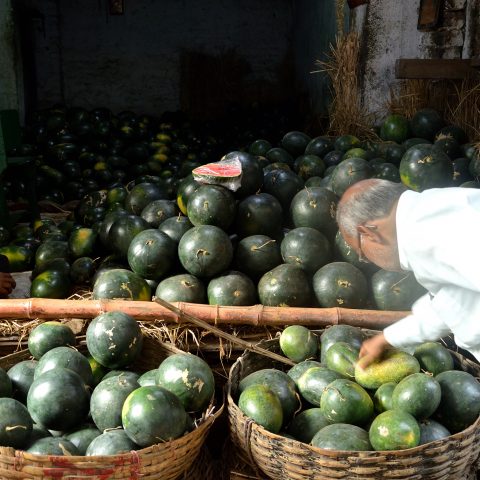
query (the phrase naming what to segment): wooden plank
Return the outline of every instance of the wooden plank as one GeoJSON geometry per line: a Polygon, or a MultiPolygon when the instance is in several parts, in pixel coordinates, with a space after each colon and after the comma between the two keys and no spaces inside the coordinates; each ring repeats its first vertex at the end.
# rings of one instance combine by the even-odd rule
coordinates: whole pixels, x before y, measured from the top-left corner
{"type": "Polygon", "coordinates": [[[473,62],[469,59],[397,59],[395,69],[396,78],[401,79],[463,79],[475,72],[474,67],[478,67],[480,62],[476,58],[473,62]]]}

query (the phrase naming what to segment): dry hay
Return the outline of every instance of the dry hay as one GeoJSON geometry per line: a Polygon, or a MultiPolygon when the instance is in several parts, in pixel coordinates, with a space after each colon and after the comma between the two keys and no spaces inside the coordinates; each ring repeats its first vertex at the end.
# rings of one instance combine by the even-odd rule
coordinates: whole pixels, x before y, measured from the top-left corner
{"type": "Polygon", "coordinates": [[[348,34],[337,36],[335,44],[330,46],[330,52],[326,61],[318,60],[314,63],[320,68],[313,73],[325,72],[329,76],[331,83],[330,87],[332,99],[329,111],[329,124],[328,135],[342,135],[348,133],[364,139],[378,139],[372,128],[374,121],[374,115],[366,112],[361,99],[361,91],[359,83],[360,73],[360,41],[357,32],[349,32],[348,34]]]}
{"type": "Polygon", "coordinates": [[[438,110],[448,123],[457,125],[464,129],[471,141],[480,142],[480,75],[475,75],[462,80],[442,80],[412,79],[400,81],[396,86],[390,89],[390,96],[385,107],[389,112],[403,115],[410,119],[418,109],[429,107],[438,110]]]}

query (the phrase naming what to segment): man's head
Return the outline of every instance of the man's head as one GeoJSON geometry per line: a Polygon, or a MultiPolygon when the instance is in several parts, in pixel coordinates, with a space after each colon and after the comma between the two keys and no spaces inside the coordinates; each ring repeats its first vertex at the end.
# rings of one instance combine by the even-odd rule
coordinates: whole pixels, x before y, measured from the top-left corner
{"type": "Polygon", "coordinates": [[[337,221],[342,235],[347,243],[359,254],[360,258],[365,257],[385,270],[401,270],[399,258],[396,231],[396,208],[400,195],[407,189],[403,184],[379,179],[368,179],[354,184],[345,192],[339,203],[337,211],[337,221]]]}

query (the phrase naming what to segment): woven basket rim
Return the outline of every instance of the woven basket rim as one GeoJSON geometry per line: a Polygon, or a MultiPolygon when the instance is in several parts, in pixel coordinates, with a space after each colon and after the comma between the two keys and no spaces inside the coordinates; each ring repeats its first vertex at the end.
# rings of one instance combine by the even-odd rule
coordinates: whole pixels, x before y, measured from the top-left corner
{"type": "MultiPolygon", "coordinates": [[[[291,442],[303,445],[301,446],[313,453],[318,453],[325,456],[337,457],[348,457],[354,454],[358,457],[359,464],[364,459],[392,457],[405,457],[413,454],[417,454],[434,447],[438,447],[452,440],[460,440],[474,435],[476,431],[480,430],[480,414],[472,425],[461,431],[450,435],[450,436],[410,448],[401,450],[375,451],[376,450],[362,451],[332,450],[319,448],[295,439],[288,438],[271,432],[266,429],[248,417],[244,415],[235,402],[232,395],[232,378],[234,373],[241,365],[244,361],[244,356],[251,352],[245,351],[235,362],[230,369],[227,385],[227,398],[228,410],[232,409],[235,415],[252,423],[252,428],[256,429],[263,435],[277,441],[291,442]]],[[[480,370],[480,366],[460,354],[449,349],[449,352],[464,362],[473,366],[480,370]]],[[[265,340],[259,343],[265,345],[275,345],[279,342],[278,337],[270,340],[265,340]]],[[[375,333],[376,331],[369,329],[360,329],[369,333],[375,333]]],[[[311,330],[317,333],[326,329],[311,330]]]]}

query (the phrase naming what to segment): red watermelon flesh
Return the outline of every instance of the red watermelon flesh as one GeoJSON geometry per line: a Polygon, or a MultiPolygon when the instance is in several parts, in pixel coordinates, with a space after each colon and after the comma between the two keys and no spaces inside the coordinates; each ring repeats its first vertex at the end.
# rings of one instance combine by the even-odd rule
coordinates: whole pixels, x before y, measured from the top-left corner
{"type": "Polygon", "coordinates": [[[194,179],[200,183],[215,184],[224,186],[229,189],[235,191],[241,186],[242,167],[239,160],[229,160],[206,164],[195,168],[192,172],[194,179]]]}

